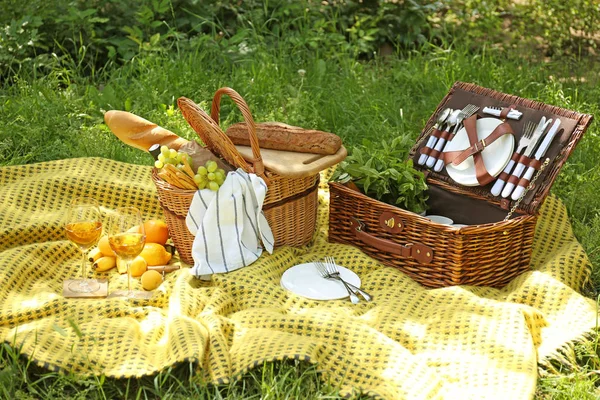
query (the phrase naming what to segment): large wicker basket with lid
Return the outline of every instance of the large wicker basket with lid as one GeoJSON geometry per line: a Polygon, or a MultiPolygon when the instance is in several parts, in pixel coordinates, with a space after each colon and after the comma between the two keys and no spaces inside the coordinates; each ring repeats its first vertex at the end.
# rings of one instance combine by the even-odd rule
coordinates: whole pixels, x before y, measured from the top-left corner
{"type": "Polygon", "coordinates": [[[501,287],[529,268],[534,233],[540,207],[547,195],[560,169],[591,122],[592,116],[509,95],[468,83],[456,82],[432,115],[410,153],[416,167],[424,170],[429,188],[429,213],[443,215],[468,226],[460,228],[435,223],[426,218],[371,198],[338,183],[330,183],[330,206],[329,241],[353,244],[383,263],[398,268],[426,287],[439,287],[464,284],[471,285],[501,287]],[[524,114],[519,121],[509,121],[513,131],[515,142],[519,141],[525,121],[537,121],[543,116],[561,120],[560,130],[544,156],[552,161],[538,174],[536,181],[519,203],[489,193],[494,182],[481,186],[463,186],[453,181],[445,170],[435,172],[417,165],[417,161],[439,113],[446,108],[461,109],[467,104],[474,104],[481,108],[488,106],[507,107],[513,105],[524,114]],[[506,219],[511,210],[515,211],[506,219]]]}
{"type": "MultiPolygon", "coordinates": [[[[268,190],[263,205],[264,214],[273,232],[276,246],[303,246],[311,240],[315,229],[318,198],[319,172],[308,169],[306,174],[295,173],[293,177],[284,176],[265,168],[256,133],[256,125],[246,102],[236,91],[230,88],[221,88],[216,92],[212,103],[210,116],[191,100],[183,97],[178,99],[178,104],[185,118],[209,150],[233,166],[262,177],[267,184],[268,190]],[[228,95],[240,110],[246,124],[251,145],[251,156],[244,157],[219,126],[220,101],[223,95],[228,95]]],[[[155,169],[153,177],[171,236],[182,260],[189,264],[194,264],[191,252],[194,236],[188,231],[185,220],[195,191],[176,188],[159,178],[155,169]]],[[[345,157],[345,149],[338,154],[345,157]]],[[[336,155],[332,160],[340,160],[336,155]]]]}

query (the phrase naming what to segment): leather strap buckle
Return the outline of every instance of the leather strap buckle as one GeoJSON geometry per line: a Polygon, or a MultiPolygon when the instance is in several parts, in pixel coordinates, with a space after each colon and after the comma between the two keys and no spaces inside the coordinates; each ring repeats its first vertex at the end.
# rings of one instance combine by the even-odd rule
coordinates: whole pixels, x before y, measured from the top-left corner
{"type": "Polygon", "coordinates": [[[485,139],[481,139],[481,140],[477,142],[473,145],[474,151],[474,153],[478,153],[484,150],[486,146],[486,144],[485,139]]]}

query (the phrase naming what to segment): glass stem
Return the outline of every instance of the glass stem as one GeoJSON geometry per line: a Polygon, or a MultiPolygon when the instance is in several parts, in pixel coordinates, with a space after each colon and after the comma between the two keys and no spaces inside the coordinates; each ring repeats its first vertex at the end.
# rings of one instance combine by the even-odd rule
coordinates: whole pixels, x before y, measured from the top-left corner
{"type": "Polygon", "coordinates": [[[86,275],[86,268],[87,264],[86,255],[86,251],[82,249],[81,251],[82,253],[82,263],[81,267],[82,273],[82,281],[83,279],[82,285],[83,285],[87,286],[86,275]]]}
{"type": "Polygon", "coordinates": [[[127,261],[127,266],[128,284],[128,292],[131,293],[131,271],[130,267],[131,265],[131,261],[127,261]]]}

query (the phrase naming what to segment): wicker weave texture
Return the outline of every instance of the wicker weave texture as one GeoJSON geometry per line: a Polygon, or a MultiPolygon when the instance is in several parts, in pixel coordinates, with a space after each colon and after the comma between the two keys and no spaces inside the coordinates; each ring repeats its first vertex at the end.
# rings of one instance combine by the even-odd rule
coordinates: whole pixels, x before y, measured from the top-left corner
{"type": "Polygon", "coordinates": [[[533,238],[537,219],[537,215],[525,215],[510,220],[459,229],[433,223],[428,219],[371,198],[337,183],[330,183],[329,241],[350,244],[359,247],[366,253],[387,265],[397,267],[418,282],[427,287],[441,287],[457,285],[466,285],[502,287],[516,276],[528,269],[531,255],[533,238]],[[358,240],[348,222],[353,217],[366,224],[365,232],[378,238],[402,245],[423,243],[434,251],[432,263],[420,263],[413,259],[405,258],[379,250],[358,240]],[[404,227],[402,232],[395,234],[389,232],[380,226],[380,216],[386,210],[402,217],[404,227]]]}
{"type": "MultiPolygon", "coordinates": [[[[285,245],[300,246],[307,244],[311,240],[315,230],[317,206],[318,206],[317,191],[319,183],[319,174],[311,177],[296,179],[296,188],[304,188],[303,192],[294,192],[293,179],[281,178],[271,181],[264,205],[265,216],[273,232],[276,247],[285,245]],[[269,196],[273,187],[278,190],[269,196]],[[288,197],[281,197],[286,193],[288,197]]],[[[170,235],[182,261],[193,266],[192,248],[194,237],[188,230],[185,220],[195,192],[194,190],[185,190],[174,187],[158,177],[156,168],[152,173],[152,178],[156,186],[160,203],[163,210],[170,235]]]]}

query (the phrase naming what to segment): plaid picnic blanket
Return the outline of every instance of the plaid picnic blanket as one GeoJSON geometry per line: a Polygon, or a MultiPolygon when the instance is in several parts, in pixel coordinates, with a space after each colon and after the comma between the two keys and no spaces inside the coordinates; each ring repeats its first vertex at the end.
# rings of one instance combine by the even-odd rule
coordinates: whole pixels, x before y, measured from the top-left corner
{"type": "MultiPolygon", "coordinates": [[[[589,277],[591,263],[572,233],[564,205],[552,196],[545,203],[537,226],[531,270],[501,289],[468,287],[424,288],[396,269],[384,266],[350,246],[327,243],[328,192],[320,190],[319,227],[312,244],[303,248],[278,248],[273,255],[266,254],[250,266],[205,282],[193,278],[187,268],[171,273],[150,300],[101,299],[89,300],[65,299],[62,295],[62,280],[80,275],[78,249],[63,236],[63,219],[71,197],[84,196],[96,197],[104,211],[128,204],[140,208],[147,219],[162,216],[148,168],[99,158],[83,158],[0,168],[0,339],[15,346],[36,363],[47,368],[118,377],[149,375],[179,362],[194,361],[211,382],[226,382],[269,360],[296,359],[318,364],[324,378],[340,382],[341,393],[361,392],[388,399],[529,399],[534,393],[539,366],[561,356],[574,341],[582,339],[596,324],[596,303],[578,293],[589,277]],[[359,275],[365,289],[375,295],[375,301],[352,305],[348,300],[312,301],[297,296],[280,287],[281,274],[291,266],[319,258],[329,254],[359,275]]],[[[126,278],[113,270],[109,275],[109,291],[126,288],[126,278]]]]}

